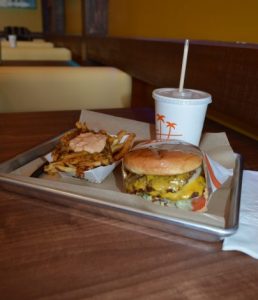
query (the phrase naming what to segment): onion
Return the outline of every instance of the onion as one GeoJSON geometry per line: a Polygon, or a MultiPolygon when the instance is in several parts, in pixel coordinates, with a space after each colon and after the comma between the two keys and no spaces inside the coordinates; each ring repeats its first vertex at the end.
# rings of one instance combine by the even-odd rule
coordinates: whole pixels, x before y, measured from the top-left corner
{"type": "Polygon", "coordinates": [[[189,178],[188,183],[190,183],[199,177],[201,173],[202,169],[201,167],[198,167],[194,172],[192,176],[189,178]]]}

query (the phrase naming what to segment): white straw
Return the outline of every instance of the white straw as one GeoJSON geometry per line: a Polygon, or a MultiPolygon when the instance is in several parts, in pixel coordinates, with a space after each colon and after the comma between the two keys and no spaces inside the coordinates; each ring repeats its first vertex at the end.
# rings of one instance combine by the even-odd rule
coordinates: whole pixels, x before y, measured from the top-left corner
{"type": "Polygon", "coordinates": [[[183,90],[184,83],[185,77],[186,67],[187,63],[188,51],[189,45],[189,41],[187,38],[185,41],[183,57],[181,70],[180,81],[179,88],[179,92],[182,92],[183,90]]]}

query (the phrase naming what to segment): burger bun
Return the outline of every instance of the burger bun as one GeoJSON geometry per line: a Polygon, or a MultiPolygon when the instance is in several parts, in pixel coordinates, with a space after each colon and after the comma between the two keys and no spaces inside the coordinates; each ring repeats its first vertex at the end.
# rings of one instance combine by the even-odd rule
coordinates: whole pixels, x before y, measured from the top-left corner
{"type": "Polygon", "coordinates": [[[123,163],[125,168],[131,172],[141,175],[166,175],[166,176],[182,174],[188,172],[190,172],[196,169],[202,165],[202,156],[195,153],[184,151],[176,150],[160,149],[153,147],[148,148],[138,149],[127,153],[124,158],[123,163]]]}

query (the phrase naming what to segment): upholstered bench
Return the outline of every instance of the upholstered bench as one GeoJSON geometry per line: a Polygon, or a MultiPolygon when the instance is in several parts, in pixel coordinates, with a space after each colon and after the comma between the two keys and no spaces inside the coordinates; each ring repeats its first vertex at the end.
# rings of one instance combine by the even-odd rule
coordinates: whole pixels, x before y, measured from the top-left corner
{"type": "MultiPolygon", "coordinates": [[[[34,40],[36,41],[17,41],[16,43],[16,47],[19,48],[53,48],[54,46],[55,45],[51,42],[40,41],[34,40]]],[[[5,40],[4,40],[0,42],[2,47],[6,47],[10,48],[10,44],[9,41],[5,40]]]]}
{"type": "Polygon", "coordinates": [[[1,52],[1,59],[4,61],[69,61],[72,59],[72,55],[70,50],[65,48],[39,47],[34,48],[16,47],[17,48],[2,47],[1,52]]]}
{"type": "Polygon", "coordinates": [[[69,110],[82,109],[115,108],[120,108],[129,107],[131,103],[131,89],[132,81],[130,76],[124,72],[112,67],[0,67],[0,112],[14,112],[37,111],[69,110]]]}

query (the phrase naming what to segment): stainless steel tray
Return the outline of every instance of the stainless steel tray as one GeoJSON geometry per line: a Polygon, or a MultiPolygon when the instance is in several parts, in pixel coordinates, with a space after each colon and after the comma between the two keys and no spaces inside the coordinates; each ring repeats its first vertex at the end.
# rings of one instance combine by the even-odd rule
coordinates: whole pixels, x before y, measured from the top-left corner
{"type": "MultiPolygon", "coordinates": [[[[46,181],[40,178],[32,178],[30,174],[25,176],[15,173],[16,170],[43,156],[52,150],[59,138],[59,136],[49,141],[27,151],[1,164],[0,165],[0,186],[7,190],[35,197],[51,202],[106,216],[155,229],[200,240],[212,242],[222,240],[226,237],[235,233],[238,227],[240,200],[242,177],[242,159],[240,154],[236,154],[236,160],[232,182],[232,186],[229,198],[227,202],[227,216],[224,227],[220,227],[207,224],[198,221],[188,220],[185,218],[173,217],[144,209],[144,207],[135,207],[123,202],[113,201],[113,195],[120,195],[122,200],[124,193],[102,193],[101,188],[95,196],[83,195],[75,190],[74,185],[67,184],[72,189],[61,189],[56,185],[49,186],[46,181]]],[[[31,173],[36,172],[33,169],[31,173]]]]}

